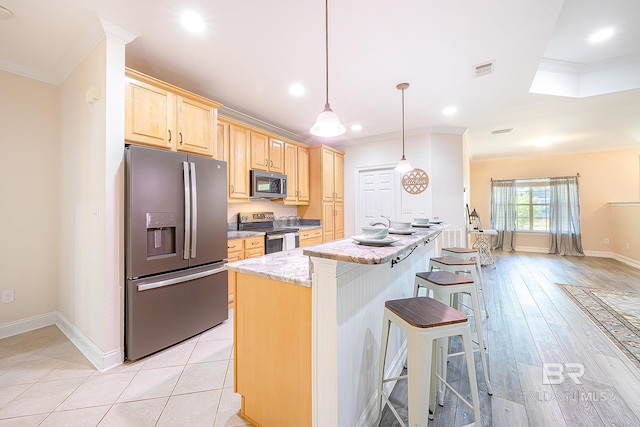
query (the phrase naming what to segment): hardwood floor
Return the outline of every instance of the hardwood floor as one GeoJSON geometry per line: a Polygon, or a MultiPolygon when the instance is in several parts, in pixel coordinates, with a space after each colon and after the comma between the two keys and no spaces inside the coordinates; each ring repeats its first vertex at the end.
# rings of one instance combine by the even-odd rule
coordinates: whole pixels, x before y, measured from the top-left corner
{"type": "MultiPolygon", "coordinates": [[[[482,426],[508,427],[521,426],[559,427],[590,426],[640,426],[640,372],[606,336],[570,301],[556,284],[561,283],[611,290],[640,292],[640,270],[611,259],[586,257],[565,257],[539,254],[495,252],[496,268],[484,267],[485,290],[491,316],[483,320],[486,339],[493,396],[487,395],[478,354],[475,358],[481,404],[482,426]],[[543,384],[543,365],[552,363],[564,368],[564,381],[559,384],[543,384]],[[567,375],[573,372],[578,373],[583,366],[584,372],[577,383],[567,375]]],[[[460,426],[472,421],[471,411],[448,391],[443,407],[437,407],[435,417],[429,426],[442,427],[460,426]]],[[[462,356],[449,360],[448,376],[453,386],[469,399],[468,384],[462,356]]],[[[391,399],[401,405],[406,403],[406,382],[398,382],[391,399]]],[[[399,425],[387,407],[380,425],[386,427],[399,425]]],[[[551,382],[559,382],[560,375],[550,375],[551,382]]],[[[406,407],[398,411],[406,416],[406,407]]],[[[560,372],[548,370],[551,374],[560,372]]]]}

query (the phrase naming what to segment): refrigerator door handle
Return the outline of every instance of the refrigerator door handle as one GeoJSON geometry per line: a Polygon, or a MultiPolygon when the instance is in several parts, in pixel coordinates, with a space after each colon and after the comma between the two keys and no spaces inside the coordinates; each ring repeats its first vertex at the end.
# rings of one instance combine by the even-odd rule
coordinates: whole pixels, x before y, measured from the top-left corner
{"type": "Polygon", "coordinates": [[[197,197],[196,172],[195,163],[190,161],[191,181],[191,208],[192,212],[191,243],[191,258],[196,258],[197,237],[198,225],[197,227],[198,220],[197,197]]]}
{"type": "Polygon", "coordinates": [[[189,162],[183,162],[183,169],[184,191],[184,238],[183,259],[189,259],[189,255],[191,244],[191,206],[190,201],[191,197],[189,171],[189,162]]]}
{"type": "Polygon", "coordinates": [[[188,275],[175,278],[152,282],[146,283],[142,283],[137,286],[137,292],[144,291],[169,286],[176,284],[194,280],[213,275],[225,271],[227,267],[220,267],[210,270],[208,270],[188,275]]]}

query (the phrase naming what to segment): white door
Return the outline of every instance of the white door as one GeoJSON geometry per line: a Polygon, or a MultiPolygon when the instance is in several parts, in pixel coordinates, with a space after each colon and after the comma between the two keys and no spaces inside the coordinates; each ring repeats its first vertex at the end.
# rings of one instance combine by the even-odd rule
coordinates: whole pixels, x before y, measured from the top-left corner
{"type": "Polygon", "coordinates": [[[370,169],[360,169],[358,179],[358,206],[356,214],[357,220],[355,233],[360,235],[360,227],[376,222],[388,223],[381,215],[394,219],[399,217],[399,202],[397,199],[399,194],[398,177],[393,168],[372,168],[370,169]]]}

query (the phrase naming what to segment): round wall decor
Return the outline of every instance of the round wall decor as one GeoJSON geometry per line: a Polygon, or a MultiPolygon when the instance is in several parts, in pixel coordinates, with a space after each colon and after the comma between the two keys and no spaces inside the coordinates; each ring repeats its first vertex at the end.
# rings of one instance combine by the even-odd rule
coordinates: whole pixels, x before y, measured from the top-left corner
{"type": "Polygon", "coordinates": [[[426,190],[430,181],[426,172],[418,168],[414,168],[414,169],[410,171],[403,175],[402,181],[402,185],[405,191],[411,194],[419,194],[426,190]]]}

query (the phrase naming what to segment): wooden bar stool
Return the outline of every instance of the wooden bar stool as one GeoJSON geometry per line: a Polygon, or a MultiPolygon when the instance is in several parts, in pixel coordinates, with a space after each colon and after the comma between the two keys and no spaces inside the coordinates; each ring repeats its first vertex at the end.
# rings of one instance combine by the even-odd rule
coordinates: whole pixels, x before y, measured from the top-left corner
{"type": "MultiPolygon", "coordinates": [[[[414,296],[417,297],[421,287],[426,288],[428,296],[431,290],[434,299],[450,306],[453,305],[454,296],[459,293],[469,293],[471,296],[472,304],[471,308],[475,318],[475,326],[480,356],[484,374],[488,394],[493,395],[490,382],[488,368],[485,351],[487,347],[484,339],[480,314],[480,307],[477,289],[473,279],[447,271],[430,271],[428,272],[421,272],[416,274],[414,289],[414,296]]],[[[458,354],[449,354],[447,342],[442,341],[438,344],[445,356],[440,358],[438,372],[446,382],[447,358],[458,354]]],[[[444,388],[441,384],[438,391],[439,403],[441,406],[444,401],[444,388]]]]}
{"type": "Polygon", "coordinates": [[[384,392],[384,383],[404,379],[408,380],[408,422],[411,427],[427,427],[430,408],[435,409],[435,388],[436,380],[448,388],[473,411],[474,421],[464,427],[481,427],[478,394],[470,329],[468,319],[465,314],[431,298],[425,297],[415,297],[404,299],[386,301],[384,311],[381,344],[378,392],[378,406],[379,410],[378,425],[381,420],[383,407],[387,404],[402,426],[406,426],[387,396],[384,392]],[[465,355],[471,393],[472,403],[467,401],[436,372],[436,348],[435,341],[454,336],[461,336],[465,355]],[[384,371],[389,333],[391,322],[395,323],[407,336],[408,375],[384,379],[384,371]]]}
{"type": "Polygon", "coordinates": [[[475,261],[475,264],[478,281],[478,289],[482,296],[482,300],[486,315],[489,316],[489,314],[486,302],[484,287],[484,281],[482,271],[482,267],[479,254],[477,249],[461,247],[449,247],[441,249],[441,255],[445,257],[454,257],[462,259],[475,261]]]}
{"type": "Polygon", "coordinates": [[[444,256],[440,257],[435,257],[430,259],[429,264],[429,271],[433,271],[435,269],[448,272],[469,274],[473,280],[478,290],[482,292],[482,298],[483,306],[486,316],[490,316],[488,310],[484,296],[484,292],[479,277],[478,279],[477,265],[475,259],[473,262],[471,259],[454,256],[444,256]]]}

